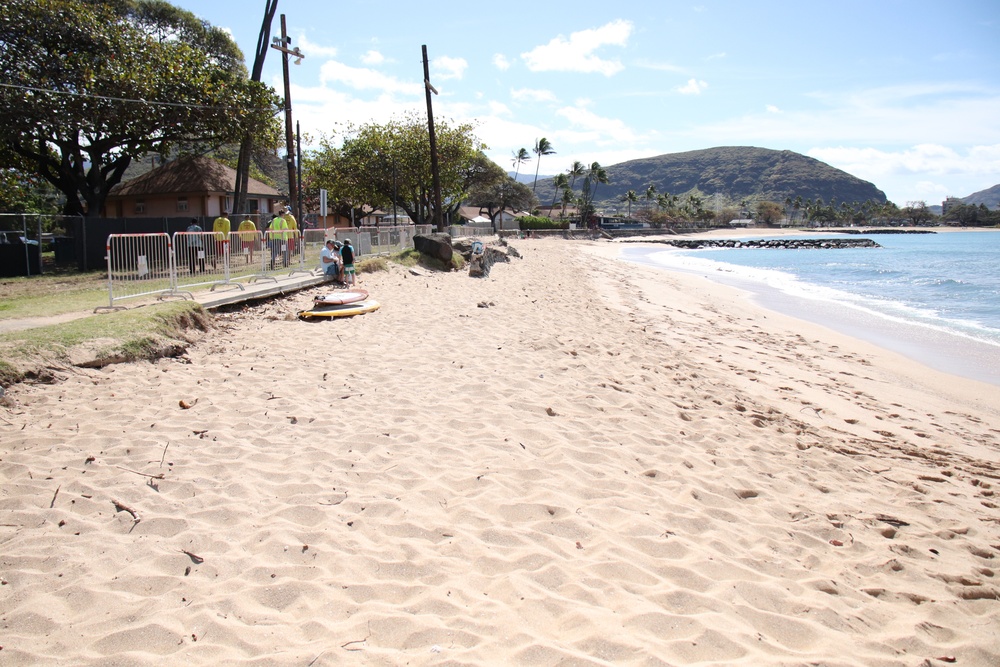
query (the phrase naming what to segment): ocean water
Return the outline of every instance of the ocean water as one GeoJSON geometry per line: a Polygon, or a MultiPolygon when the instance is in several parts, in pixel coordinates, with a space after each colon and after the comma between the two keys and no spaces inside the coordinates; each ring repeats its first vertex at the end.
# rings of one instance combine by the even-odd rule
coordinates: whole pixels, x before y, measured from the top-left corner
{"type": "MultiPolygon", "coordinates": [[[[896,234],[850,235],[818,232],[795,235],[801,238],[871,238],[883,248],[799,250],[763,249],[709,249],[690,251],[651,245],[625,248],[623,259],[663,268],[691,272],[750,291],[762,306],[815,322],[903,354],[938,370],[1000,385],[1000,232],[951,231],[933,234],[896,234]]],[[[732,238],[751,239],[771,238],[764,234],[747,234],[732,238]]]]}

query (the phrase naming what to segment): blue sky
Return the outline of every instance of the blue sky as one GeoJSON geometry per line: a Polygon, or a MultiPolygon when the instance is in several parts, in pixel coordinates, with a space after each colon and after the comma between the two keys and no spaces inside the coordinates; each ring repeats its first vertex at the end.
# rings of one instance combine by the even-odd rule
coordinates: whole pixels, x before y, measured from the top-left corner
{"type": "MultiPolygon", "coordinates": [[[[540,173],[549,175],[566,170],[574,160],[610,165],[630,159],[717,146],[744,145],[801,152],[872,182],[899,206],[920,199],[933,206],[948,196],[962,197],[1000,183],[1000,3],[995,0],[755,0],[518,2],[346,0],[278,0],[293,44],[307,54],[300,66],[291,65],[293,116],[310,135],[340,136],[346,123],[383,122],[408,110],[426,111],[422,82],[421,45],[427,45],[433,84],[440,94],[433,99],[435,118],[477,122],[476,132],[497,164],[510,169],[512,153],[546,136],[557,153],[541,158],[540,173]]],[[[251,60],[265,6],[264,0],[180,0],[173,3],[230,32],[251,60]]],[[[270,50],[263,80],[282,91],[280,53],[270,50]]],[[[534,159],[520,172],[535,173],[534,159]]],[[[276,15],[271,35],[281,33],[276,15]]]]}

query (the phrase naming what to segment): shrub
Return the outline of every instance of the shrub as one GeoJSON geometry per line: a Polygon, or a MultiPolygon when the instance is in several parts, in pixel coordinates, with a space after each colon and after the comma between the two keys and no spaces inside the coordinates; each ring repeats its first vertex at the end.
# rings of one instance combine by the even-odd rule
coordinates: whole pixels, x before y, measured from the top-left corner
{"type": "Polygon", "coordinates": [[[533,216],[526,216],[518,219],[520,230],[540,230],[563,229],[568,229],[569,225],[569,221],[554,221],[547,217],[533,216]]]}

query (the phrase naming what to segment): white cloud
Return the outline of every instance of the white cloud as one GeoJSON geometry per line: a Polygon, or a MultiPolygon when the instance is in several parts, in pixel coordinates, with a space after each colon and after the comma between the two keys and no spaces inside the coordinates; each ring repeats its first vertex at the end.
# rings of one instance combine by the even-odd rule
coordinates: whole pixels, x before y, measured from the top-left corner
{"type": "Polygon", "coordinates": [[[602,117],[594,113],[580,104],[573,107],[564,107],[556,111],[556,114],[566,119],[570,125],[570,130],[591,138],[596,144],[623,143],[632,143],[638,140],[639,136],[620,119],[602,117]]]}
{"type": "Polygon", "coordinates": [[[682,67],[671,63],[651,61],[645,59],[641,59],[635,62],[636,66],[657,71],[673,72],[683,74],[686,70],[682,67]]]}
{"type": "Polygon", "coordinates": [[[555,102],[557,98],[554,93],[548,90],[544,90],[521,88],[523,89],[511,89],[511,97],[516,101],[547,102],[555,102]]]}
{"type": "Polygon", "coordinates": [[[902,206],[907,201],[923,200],[934,205],[950,195],[963,197],[996,184],[1000,170],[1000,144],[975,146],[963,151],[937,144],[921,144],[894,151],[889,151],[868,147],[837,147],[813,148],[806,154],[872,183],[885,190],[889,199],[902,206]]]}
{"type": "Polygon", "coordinates": [[[492,61],[495,67],[501,71],[505,71],[510,68],[511,64],[507,58],[502,54],[494,54],[492,61]]]}
{"type": "Polygon", "coordinates": [[[863,178],[869,177],[873,178],[893,174],[942,175],[965,174],[993,175],[1000,174],[1000,144],[989,146],[975,146],[962,153],[950,147],[934,144],[920,144],[900,151],[887,151],[862,147],[835,147],[811,149],[808,154],[857,175],[866,174],[863,178]]]}
{"type": "Polygon", "coordinates": [[[708,85],[705,81],[697,80],[692,78],[683,86],[676,88],[677,92],[687,95],[699,95],[702,91],[708,87],[708,85]]]}
{"type": "Polygon", "coordinates": [[[336,57],[338,51],[336,47],[324,46],[311,42],[304,33],[299,35],[297,39],[290,44],[291,48],[299,47],[306,57],[323,58],[331,58],[336,57]]]}
{"type": "Polygon", "coordinates": [[[385,57],[379,52],[375,50],[370,50],[361,56],[362,63],[369,65],[378,65],[385,62],[385,57]]]}
{"type": "Polygon", "coordinates": [[[625,68],[619,61],[601,59],[593,53],[604,45],[626,46],[634,25],[629,21],[618,19],[596,29],[589,29],[572,33],[568,39],[561,35],[553,39],[549,43],[520,54],[530,70],[535,72],[552,71],[569,71],[585,73],[597,72],[609,77],[625,68]]]}
{"type": "Polygon", "coordinates": [[[723,59],[727,57],[727,52],[720,52],[715,54],[710,55],[705,59],[710,61],[715,60],[723,59]]]}
{"type": "Polygon", "coordinates": [[[778,106],[768,104],[765,108],[768,113],[776,114],[780,114],[782,110],[777,107],[778,106]]]}
{"type": "Polygon", "coordinates": [[[435,71],[435,78],[444,80],[451,79],[461,79],[468,66],[468,62],[462,58],[456,58],[445,56],[434,58],[431,64],[435,71]]]}
{"type": "Polygon", "coordinates": [[[402,81],[369,68],[356,68],[337,61],[329,60],[321,66],[320,79],[322,84],[332,83],[344,85],[359,91],[381,91],[389,93],[407,95],[423,95],[423,82],[402,81]]]}

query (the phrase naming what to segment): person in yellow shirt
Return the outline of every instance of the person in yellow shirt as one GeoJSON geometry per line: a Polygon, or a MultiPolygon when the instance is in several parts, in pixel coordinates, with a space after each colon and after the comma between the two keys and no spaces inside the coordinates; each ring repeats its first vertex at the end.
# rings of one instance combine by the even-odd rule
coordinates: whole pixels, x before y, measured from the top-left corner
{"type": "Polygon", "coordinates": [[[275,259],[280,252],[283,256],[283,266],[288,267],[287,222],[281,215],[275,214],[271,221],[268,231],[268,240],[271,250],[271,269],[275,269],[275,259]]]}
{"type": "Polygon", "coordinates": [[[288,241],[288,248],[289,254],[294,255],[295,251],[296,243],[299,233],[296,219],[292,213],[290,207],[286,206],[284,209],[283,215],[288,229],[290,233],[286,234],[288,241]]]}
{"type": "Polygon", "coordinates": [[[249,216],[246,216],[244,220],[240,223],[238,230],[244,254],[247,256],[248,264],[253,263],[254,250],[256,243],[256,226],[249,216]]]}
{"type": "Polygon", "coordinates": [[[213,224],[213,231],[215,234],[216,248],[216,252],[213,258],[213,269],[217,268],[217,260],[220,255],[225,255],[228,248],[229,236],[231,229],[231,223],[227,216],[229,212],[224,210],[220,216],[216,218],[213,224]]]}

